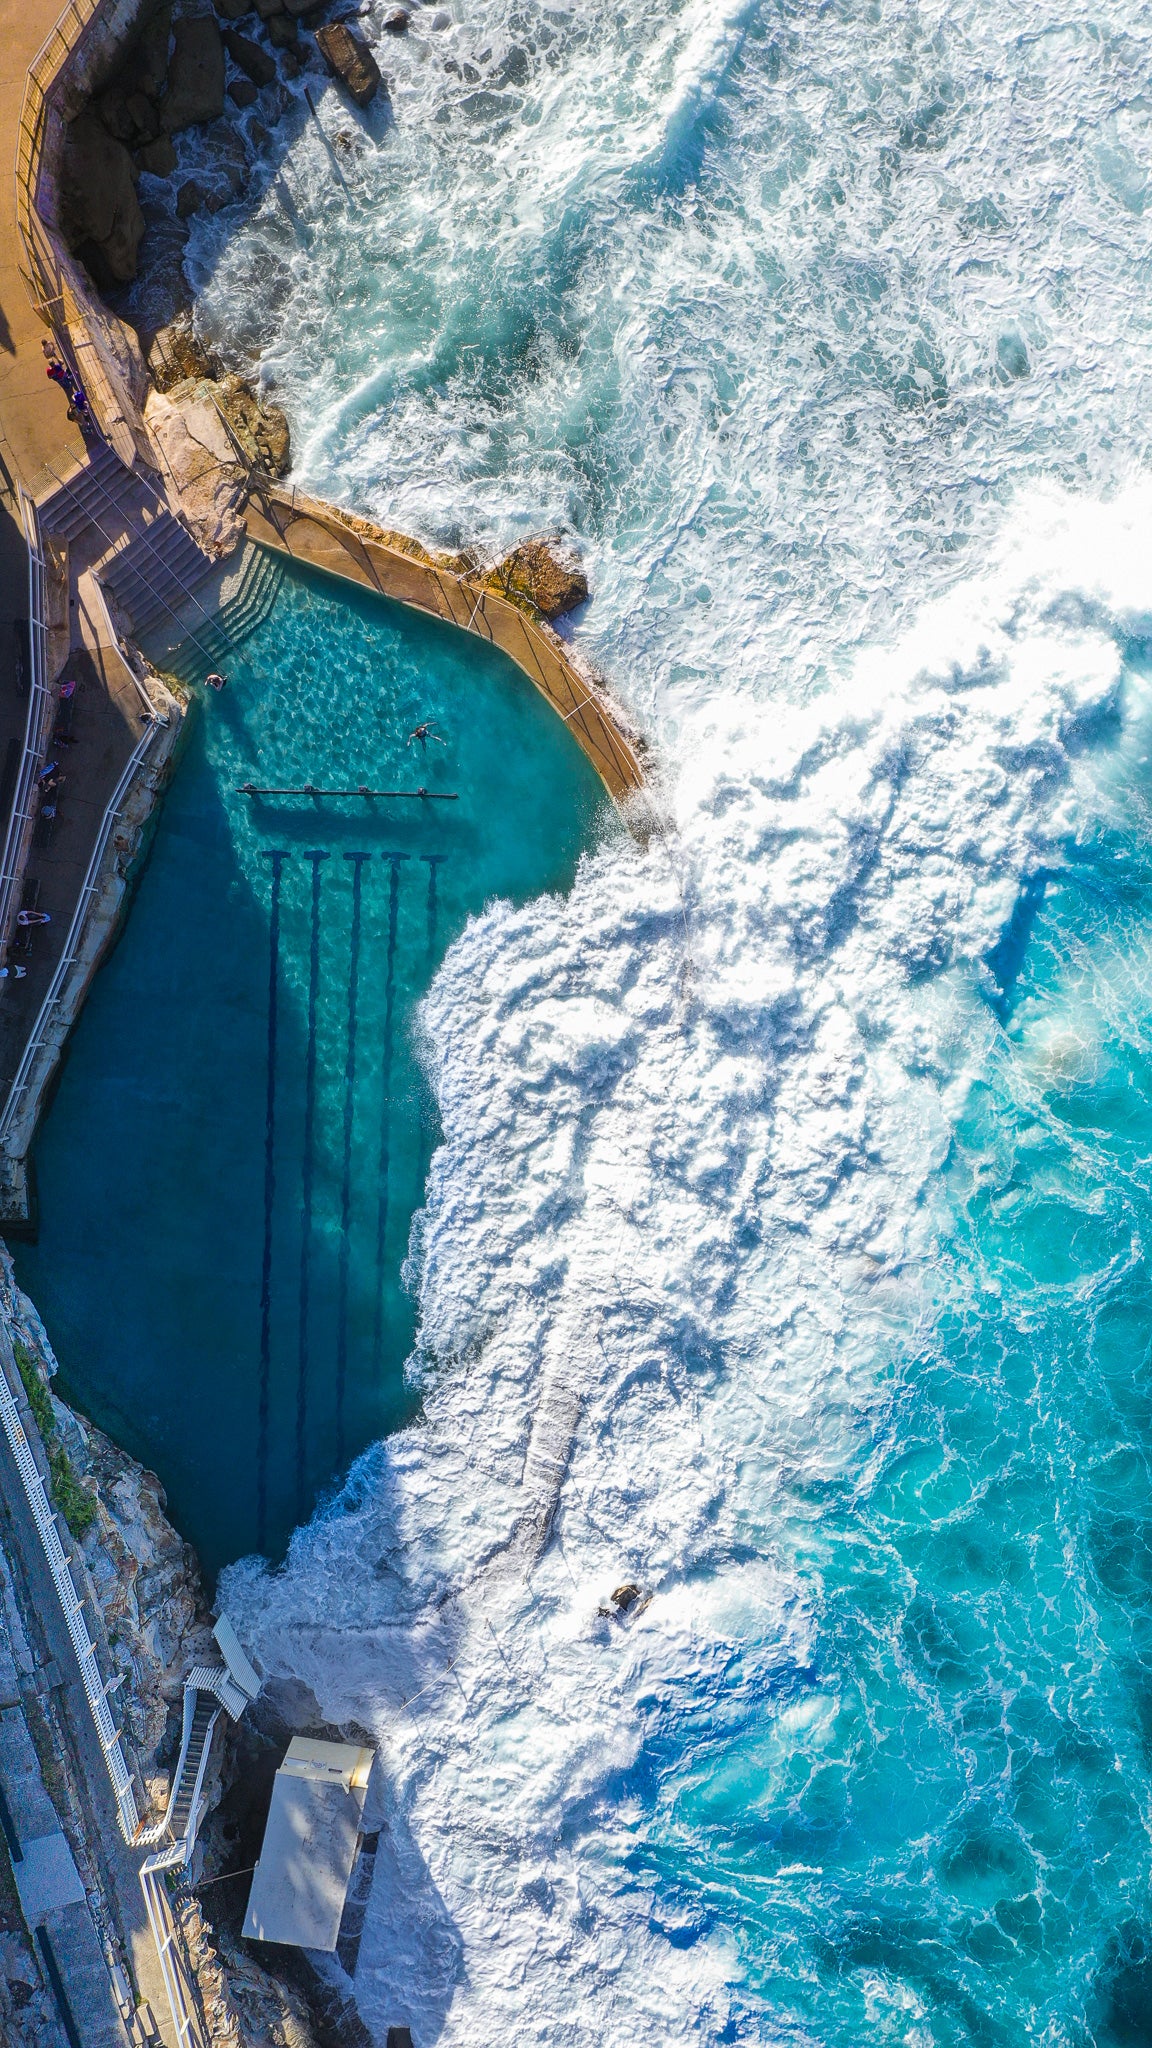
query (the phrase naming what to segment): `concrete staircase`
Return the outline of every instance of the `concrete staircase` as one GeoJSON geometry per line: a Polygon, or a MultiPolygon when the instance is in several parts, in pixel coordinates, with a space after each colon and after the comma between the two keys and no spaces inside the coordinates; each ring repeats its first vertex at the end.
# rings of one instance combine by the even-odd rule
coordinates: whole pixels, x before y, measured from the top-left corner
{"type": "Polygon", "coordinates": [[[138,473],[130,475],[107,445],[101,442],[90,450],[88,464],[62,480],[50,496],[40,501],[38,511],[42,531],[62,537],[72,543],[91,525],[108,528],[119,524],[123,514],[119,504],[121,498],[149,503],[155,508],[160,502],[138,473]]]}
{"type": "Polygon", "coordinates": [[[284,568],[278,556],[251,543],[243,550],[238,571],[233,571],[214,590],[216,605],[212,626],[185,603],[180,616],[192,633],[179,640],[174,622],[153,621],[141,628],[145,652],[165,670],[186,683],[201,683],[212,668],[227,673],[244,641],[269,615],[284,577],[284,568]]]}
{"type": "Polygon", "coordinates": [[[221,1705],[213,1694],[196,1691],[187,1741],[183,1746],[166,1818],[175,1842],[182,1842],[190,1832],[196,1795],[202,1775],[201,1769],[221,1705]]]}
{"type": "Polygon", "coordinates": [[[138,471],[129,474],[106,444],[93,448],[87,465],[64,479],[39,508],[42,528],[72,543],[93,532],[108,545],[94,567],[99,581],[129,623],[132,635],[155,662],[187,683],[201,682],[211,670],[227,671],[241,641],[268,616],[283,578],[283,566],[274,553],[246,545],[237,573],[204,554],[180,520],[172,516],[159,489],[138,471]]]}

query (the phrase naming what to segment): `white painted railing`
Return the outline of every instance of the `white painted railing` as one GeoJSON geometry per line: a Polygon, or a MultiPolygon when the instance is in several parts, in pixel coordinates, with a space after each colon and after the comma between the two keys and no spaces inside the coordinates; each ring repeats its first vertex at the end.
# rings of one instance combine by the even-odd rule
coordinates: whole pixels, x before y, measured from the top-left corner
{"type": "Polygon", "coordinates": [[[16,897],[24,874],[28,846],[35,817],[36,778],[43,758],[53,700],[49,685],[46,567],[36,510],[31,498],[20,488],[19,499],[28,557],[28,620],[31,675],[23,747],[0,868],[0,956],[5,949],[16,908],[16,897]]]}
{"type": "Polygon", "coordinates": [[[107,807],[88,866],[63,949],[25,1048],[13,1083],[0,1114],[0,1149],[6,1144],[28,1088],[35,1061],[46,1040],[67,975],[77,959],[88,911],[99,881],[100,870],[109,839],[140,765],[157,738],[158,721],[149,723],[124,768],[107,807]]]}
{"type": "Polygon", "coordinates": [[[8,1323],[0,1318],[0,1419],[14,1458],[69,1631],[91,1714],[117,1803],[120,1828],[125,1840],[132,1843],[139,1826],[139,1814],[132,1779],[125,1761],[119,1732],[114,1725],[95,1653],[46,1491],[22,1423],[13,1390],[18,1374],[8,1323]]]}

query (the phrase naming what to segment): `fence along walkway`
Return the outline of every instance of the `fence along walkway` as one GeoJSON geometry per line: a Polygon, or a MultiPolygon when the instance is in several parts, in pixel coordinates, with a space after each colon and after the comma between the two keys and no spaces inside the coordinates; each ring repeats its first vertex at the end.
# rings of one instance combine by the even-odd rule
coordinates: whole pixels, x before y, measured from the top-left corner
{"type": "Polygon", "coordinates": [[[44,555],[35,506],[21,487],[19,501],[28,554],[28,585],[30,673],[28,706],[22,755],[0,869],[0,960],[6,950],[36,815],[34,800],[39,767],[43,757],[54,707],[48,677],[48,628],[44,555]]]}
{"type": "Polygon", "coordinates": [[[160,729],[159,719],[147,725],[123,770],[104,816],[83,882],[63,950],[25,1046],[16,1075],[0,1115],[0,1150],[6,1149],[30,1086],[37,1057],[50,1039],[55,1010],[60,1001],[68,975],[79,959],[88,909],[100,883],[100,873],[108,842],[138,772],[160,729]]]}

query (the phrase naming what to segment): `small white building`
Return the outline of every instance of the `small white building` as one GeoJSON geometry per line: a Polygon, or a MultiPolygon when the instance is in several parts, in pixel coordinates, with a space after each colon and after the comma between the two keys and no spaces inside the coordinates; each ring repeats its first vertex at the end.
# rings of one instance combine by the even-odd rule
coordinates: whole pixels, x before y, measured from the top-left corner
{"type": "Polygon", "coordinates": [[[243,1931],[244,1937],[323,1951],[335,1950],[347,1891],[358,1848],[364,1803],[374,1757],[373,1749],[294,1736],[276,1776],[260,1859],[254,1874],[243,1931]]]}

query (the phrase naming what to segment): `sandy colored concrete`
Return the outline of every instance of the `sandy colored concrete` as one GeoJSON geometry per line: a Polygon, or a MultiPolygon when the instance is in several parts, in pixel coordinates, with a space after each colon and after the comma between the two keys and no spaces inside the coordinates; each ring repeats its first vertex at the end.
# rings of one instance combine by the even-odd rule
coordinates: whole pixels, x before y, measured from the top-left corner
{"type": "Polygon", "coordinates": [[[41,342],[48,332],[34,309],[20,271],[24,258],[16,221],[13,174],[19,117],[27,70],[60,12],[53,0],[0,0],[0,455],[8,471],[7,486],[18,480],[34,493],[44,485],[43,465],[50,460],[57,469],[70,468],[85,455],[78,427],[68,421],[66,395],[47,380],[41,342]]]}
{"type": "Polygon", "coordinates": [[[298,492],[258,483],[246,516],[250,538],[437,617],[501,646],[564,721],[612,797],[624,806],[644,788],[644,772],[632,742],[616,720],[609,700],[571,661],[559,637],[512,602],[433,560],[422,551],[406,552],[373,535],[369,523],[358,519],[354,528],[335,509],[298,492]]]}

